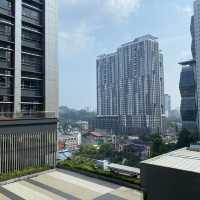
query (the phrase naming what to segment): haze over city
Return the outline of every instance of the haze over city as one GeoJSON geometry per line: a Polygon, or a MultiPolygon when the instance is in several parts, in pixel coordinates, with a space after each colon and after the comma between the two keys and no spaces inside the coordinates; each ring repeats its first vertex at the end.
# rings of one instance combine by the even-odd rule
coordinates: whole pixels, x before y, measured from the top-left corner
{"type": "Polygon", "coordinates": [[[180,102],[179,83],[181,67],[177,62],[187,59],[191,57],[190,49],[191,43],[191,38],[189,29],[192,12],[193,0],[174,0],[167,1],[153,0],[149,1],[145,0],[109,0],[105,1],[93,0],[95,1],[87,0],[59,0],[59,6],[60,11],[59,18],[59,54],[60,76],[60,105],[66,105],[75,108],[80,108],[89,107],[92,109],[96,109],[96,57],[101,54],[115,51],[121,44],[132,40],[136,37],[149,33],[159,38],[160,47],[164,55],[165,81],[165,92],[172,96],[172,108],[180,107],[180,102]]]}

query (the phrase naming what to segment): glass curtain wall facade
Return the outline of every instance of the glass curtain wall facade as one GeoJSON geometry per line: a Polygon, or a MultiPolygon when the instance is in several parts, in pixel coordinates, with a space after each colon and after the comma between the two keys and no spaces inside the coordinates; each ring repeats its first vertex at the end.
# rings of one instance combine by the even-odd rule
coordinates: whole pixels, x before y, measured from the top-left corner
{"type": "Polygon", "coordinates": [[[1,0],[0,3],[0,115],[4,112],[13,112],[14,104],[14,54],[15,48],[14,43],[15,39],[14,34],[14,26],[15,22],[14,17],[14,12],[15,8],[14,1],[5,0],[1,0]]]}
{"type": "Polygon", "coordinates": [[[196,131],[197,129],[197,111],[196,92],[196,87],[194,74],[194,70],[195,62],[193,61],[180,63],[184,66],[183,67],[180,79],[180,84],[181,102],[181,107],[182,125],[183,129],[186,129],[190,131],[196,131]]]}
{"type": "Polygon", "coordinates": [[[22,42],[21,41],[22,46],[21,63],[22,63],[21,74],[21,108],[22,112],[36,112],[44,110],[44,92],[43,88],[45,88],[45,80],[44,82],[45,74],[45,50],[44,46],[45,38],[45,14],[44,16],[45,10],[45,1],[43,0],[38,1],[22,0],[22,30],[21,34],[22,42]]]}
{"type": "Polygon", "coordinates": [[[198,70],[198,65],[196,61],[197,57],[196,51],[196,47],[195,24],[195,18],[193,15],[191,18],[191,24],[190,28],[192,39],[191,49],[192,55],[192,59],[184,62],[178,63],[182,65],[182,71],[180,77],[180,83],[179,88],[180,86],[181,100],[181,108],[180,108],[182,120],[182,125],[183,129],[187,129],[189,131],[196,132],[198,129],[198,76],[197,72],[198,70]]]}

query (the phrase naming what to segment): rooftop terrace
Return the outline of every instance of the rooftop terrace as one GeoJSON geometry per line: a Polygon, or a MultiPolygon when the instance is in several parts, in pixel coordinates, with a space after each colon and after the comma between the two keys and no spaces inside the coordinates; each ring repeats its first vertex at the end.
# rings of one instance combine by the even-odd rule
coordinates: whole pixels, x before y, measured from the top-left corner
{"type": "Polygon", "coordinates": [[[77,200],[138,200],[142,200],[142,194],[138,191],[103,181],[97,179],[91,178],[71,172],[60,170],[55,171],[46,173],[35,177],[1,186],[0,189],[0,199],[7,200],[15,199],[16,200],[77,200]]]}

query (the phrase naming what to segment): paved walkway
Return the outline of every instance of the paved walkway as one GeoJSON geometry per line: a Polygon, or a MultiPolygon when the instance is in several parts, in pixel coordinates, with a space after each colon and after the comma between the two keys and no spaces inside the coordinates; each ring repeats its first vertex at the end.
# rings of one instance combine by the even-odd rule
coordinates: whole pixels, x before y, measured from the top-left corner
{"type": "Polygon", "coordinates": [[[29,179],[13,183],[0,187],[0,200],[142,200],[142,197],[141,193],[135,190],[113,184],[107,182],[81,175],[75,173],[62,170],[57,170],[52,172],[45,174],[29,179]]]}

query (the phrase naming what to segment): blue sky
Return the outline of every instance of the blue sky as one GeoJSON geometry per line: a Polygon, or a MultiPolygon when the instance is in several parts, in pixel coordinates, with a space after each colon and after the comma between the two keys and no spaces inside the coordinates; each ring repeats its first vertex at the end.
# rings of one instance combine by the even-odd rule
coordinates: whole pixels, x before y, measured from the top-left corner
{"type": "Polygon", "coordinates": [[[181,67],[177,64],[178,62],[191,57],[190,48],[191,44],[190,27],[190,19],[192,12],[193,0],[59,0],[59,56],[60,78],[60,105],[66,105],[73,108],[82,108],[89,107],[92,109],[96,109],[96,56],[100,54],[112,52],[123,43],[131,40],[137,37],[148,33],[159,37],[160,48],[163,52],[164,56],[165,74],[165,92],[172,96],[172,108],[178,107],[180,103],[179,86],[179,80],[181,67]]]}

